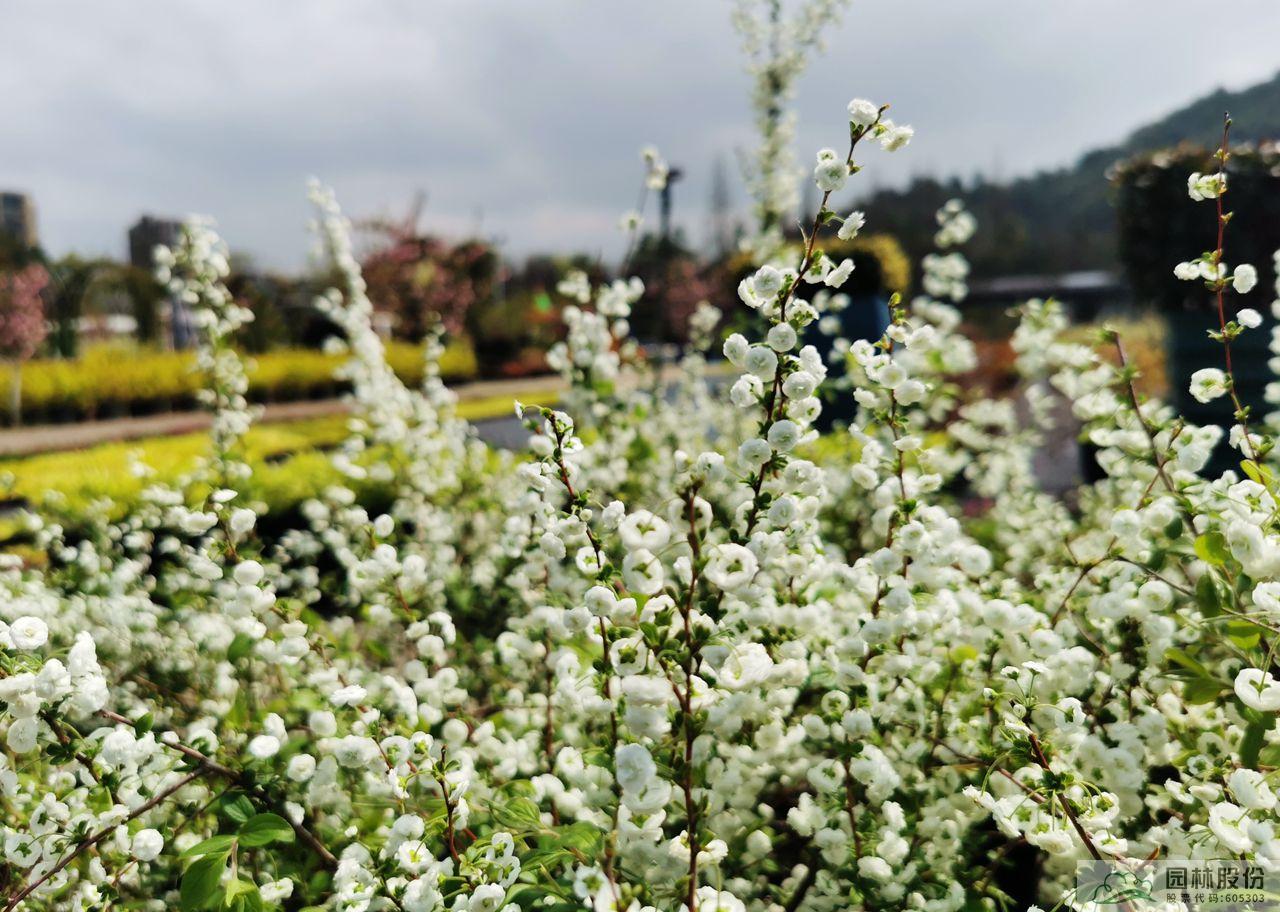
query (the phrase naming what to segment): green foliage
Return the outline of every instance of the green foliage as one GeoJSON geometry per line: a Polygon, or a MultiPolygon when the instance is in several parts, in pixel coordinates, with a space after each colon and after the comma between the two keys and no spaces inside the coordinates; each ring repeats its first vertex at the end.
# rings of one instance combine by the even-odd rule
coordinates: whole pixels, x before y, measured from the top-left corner
{"type": "Polygon", "coordinates": [[[273,813],[262,813],[249,818],[239,829],[237,839],[240,845],[247,848],[259,847],[277,843],[292,843],[295,838],[293,829],[285,819],[273,813]]]}
{"type": "MultiPolygon", "coordinates": [[[[142,414],[197,407],[196,396],[203,383],[191,352],[164,352],[102,344],[89,349],[76,360],[31,360],[22,366],[22,410],[24,422],[83,420],[128,414],[142,414]]],[[[280,402],[336,396],[346,387],[334,379],[334,371],[346,358],[308,349],[278,349],[253,358],[248,367],[250,400],[261,402],[280,402]]],[[[394,342],[387,346],[388,363],[407,384],[421,383],[424,353],[419,346],[394,342]]],[[[443,378],[453,381],[472,379],[477,373],[475,354],[468,342],[451,344],[440,360],[443,378]]],[[[0,371],[0,401],[8,408],[12,379],[8,371],[0,371]]],[[[13,417],[6,410],[5,419],[11,422],[13,417]]]]}
{"type": "MultiPolygon", "coordinates": [[[[208,433],[199,433],[100,445],[82,450],[0,460],[0,472],[13,478],[7,495],[34,504],[48,503],[62,516],[77,516],[91,510],[95,500],[112,499],[114,513],[122,514],[132,507],[146,484],[174,479],[193,468],[208,449],[208,433]],[[156,471],[149,480],[134,476],[129,467],[136,457],[156,471]]],[[[329,485],[343,481],[325,453],[347,437],[347,416],[335,415],[322,418],[254,426],[246,436],[246,456],[254,469],[249,494],[272,511],[288,512],[329,485]]],[[[457,413],[468,420],[503,417],[512,413],[513,403],[511,396],[493,396],[458,404],[457,413]]],[[[520,399],[530,405],[555,403],[559,393],[549,387],[521,392],[520,399]]]]}

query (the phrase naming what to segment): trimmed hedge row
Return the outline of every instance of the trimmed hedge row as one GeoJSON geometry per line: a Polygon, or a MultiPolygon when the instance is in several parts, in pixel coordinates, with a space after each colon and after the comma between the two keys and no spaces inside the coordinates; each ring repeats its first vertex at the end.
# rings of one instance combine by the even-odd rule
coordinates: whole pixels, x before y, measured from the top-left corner
{"type": "MultiPolygon", "coordinates": [[[[89,349],[75,360],[46,359],[27,361],[22,367],[21,394],[23,423],[67,422],[196,408],[196,396],[202,381],[190,352],[164,352],[102,344],[89,349]]],[[[308,349],[279,349],[250,358],[250,398],[257,402],[282,402],[334,397],[345,390],[345,385],[335,380],[332,373],[345,357],[308,349]]],[[[468,342],[451,343],[440,362],[444,379],[457,382],[477,376],[476,355],[468,342]]],[[[407,383],[419,383],[423,372],[423,349],[413,344],[393,342],[388,345],[388,362],[407,383]]],[[[0,368],[0,413],[5,424],[14,424],[11,403],[12,372],[0,368]]]]}

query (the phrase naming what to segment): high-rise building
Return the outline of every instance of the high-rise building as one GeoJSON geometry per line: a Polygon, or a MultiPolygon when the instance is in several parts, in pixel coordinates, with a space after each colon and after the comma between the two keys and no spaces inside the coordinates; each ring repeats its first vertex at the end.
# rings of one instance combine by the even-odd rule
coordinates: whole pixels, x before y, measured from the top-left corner
{"type": "Polygon", "coordinates": [[[128,231],[129,260],[133,266],[149,270],[154,266],[154,249],[160,245],[172,247],[178,244],[182,222],[178,220],[159,218],[144,214],[128,231]]]}
{"type": "Polygon", "coordinates": [[[16,239],[27,248],[35,248],[38,244],[38,235],[36,225],[34,204],[26,194],[15,192],[0,192],[0,233],[16,239]]]}

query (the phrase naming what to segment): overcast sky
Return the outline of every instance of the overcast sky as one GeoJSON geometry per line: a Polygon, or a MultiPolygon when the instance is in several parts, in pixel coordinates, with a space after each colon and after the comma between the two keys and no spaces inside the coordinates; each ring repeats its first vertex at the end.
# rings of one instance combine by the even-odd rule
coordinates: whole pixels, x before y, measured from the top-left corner
{"type": "MultiPolygon", "coordinates": [[[[0,0],[0,187],[29,191],[36,200],[41,238],[49,251],[124,255],[126,226],[140,214],[214,214],[231,246],[270,267],[298,268],[307,258],[305,179],[315,174],[333,185],[351,214],[404,213],[417,188],[430,194],[422,224],[443,234],[483,233],[509,251],[617,251],[617,215],[633,205],[640,172],[638,149],[651,142],[689,175],[676,191],[676,216],[696,238],[705,231],[712,164],[721,155],[734,173],[734,202],[745,208],[733,155],[753,143],[747,84],[726,0],[132,0],[0,0]]],[[[1272,0],[1078,0],[855,0],[799,87],[799,153],[807,164],[814,149],[840,140],[845,103],[855,94],[893,103],[895,119],[916,126],[916,142],[896,156],[873,155],[858,181],[898,184],[913,173],[1016,175],[1070,161],[1217,86],[1243,88],[1280,70],[1280,3],[1272,0]]]]}

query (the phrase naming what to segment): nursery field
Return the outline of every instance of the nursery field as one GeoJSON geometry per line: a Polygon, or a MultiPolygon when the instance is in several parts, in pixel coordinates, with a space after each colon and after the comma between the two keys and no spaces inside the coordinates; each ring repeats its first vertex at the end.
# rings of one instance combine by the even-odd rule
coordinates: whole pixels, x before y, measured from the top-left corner
{"type": "MultiPolygon", "coordinates": [[[[7,478],[6,497],[31,505],[47,504],[72,516],[83,515],[96,503],[110,500],[115,511],[128,511],[146,485],[171,484],[194,469],[208,448],[208,433],[201,432],[98,445],[84,449],[15,458],[0,458],[0,478],[7,478]],[[133,465],[146,466],[146,474],[135,474],[133,465]]],[[[254,493],[271,513],[292,510],[305,499],[319,495],[327,486],[341,481],[342,475],[331,468],[326,454],[348,438],[348,416],[340,414],[321,418],[255,426],[243,438],[243,456],[253,470],[254,493]]],[[[514,400],[504,395],[460,402],[457,417],[474,423],[510,416],[514,400]]],[[[559,397],[558,392],[533,389],[522,398],[532,405],[553,405],[559,397]]]]}
{"type": "MultiPolygon", "coordinates": [[[[188,352],[166,352],[113,344],[97,344],[74,359],[32,359],[21,365],[19,383],[21,420],[28,424],[85,420],[197,408],[201,377],[195,369],[195,354],[188,352]]],[[[255,402],[283,402],[334,397],[346,388],[334,375],[341,358],[309,349],[279,349],[247,358],[248,397],[255,402]]],[[[445,352],[438,366],[443,377],[451,382],[475,378],[476,358],[469,344],[458,343],[445,352]]],[[[397,342],[387,348],[387,358],[399,375],[411,384],[421,381],[422,347],[397,342]]],[[[13,424],[13,372],[0,371],[0,399],[8,424],[13,424]]]]}

